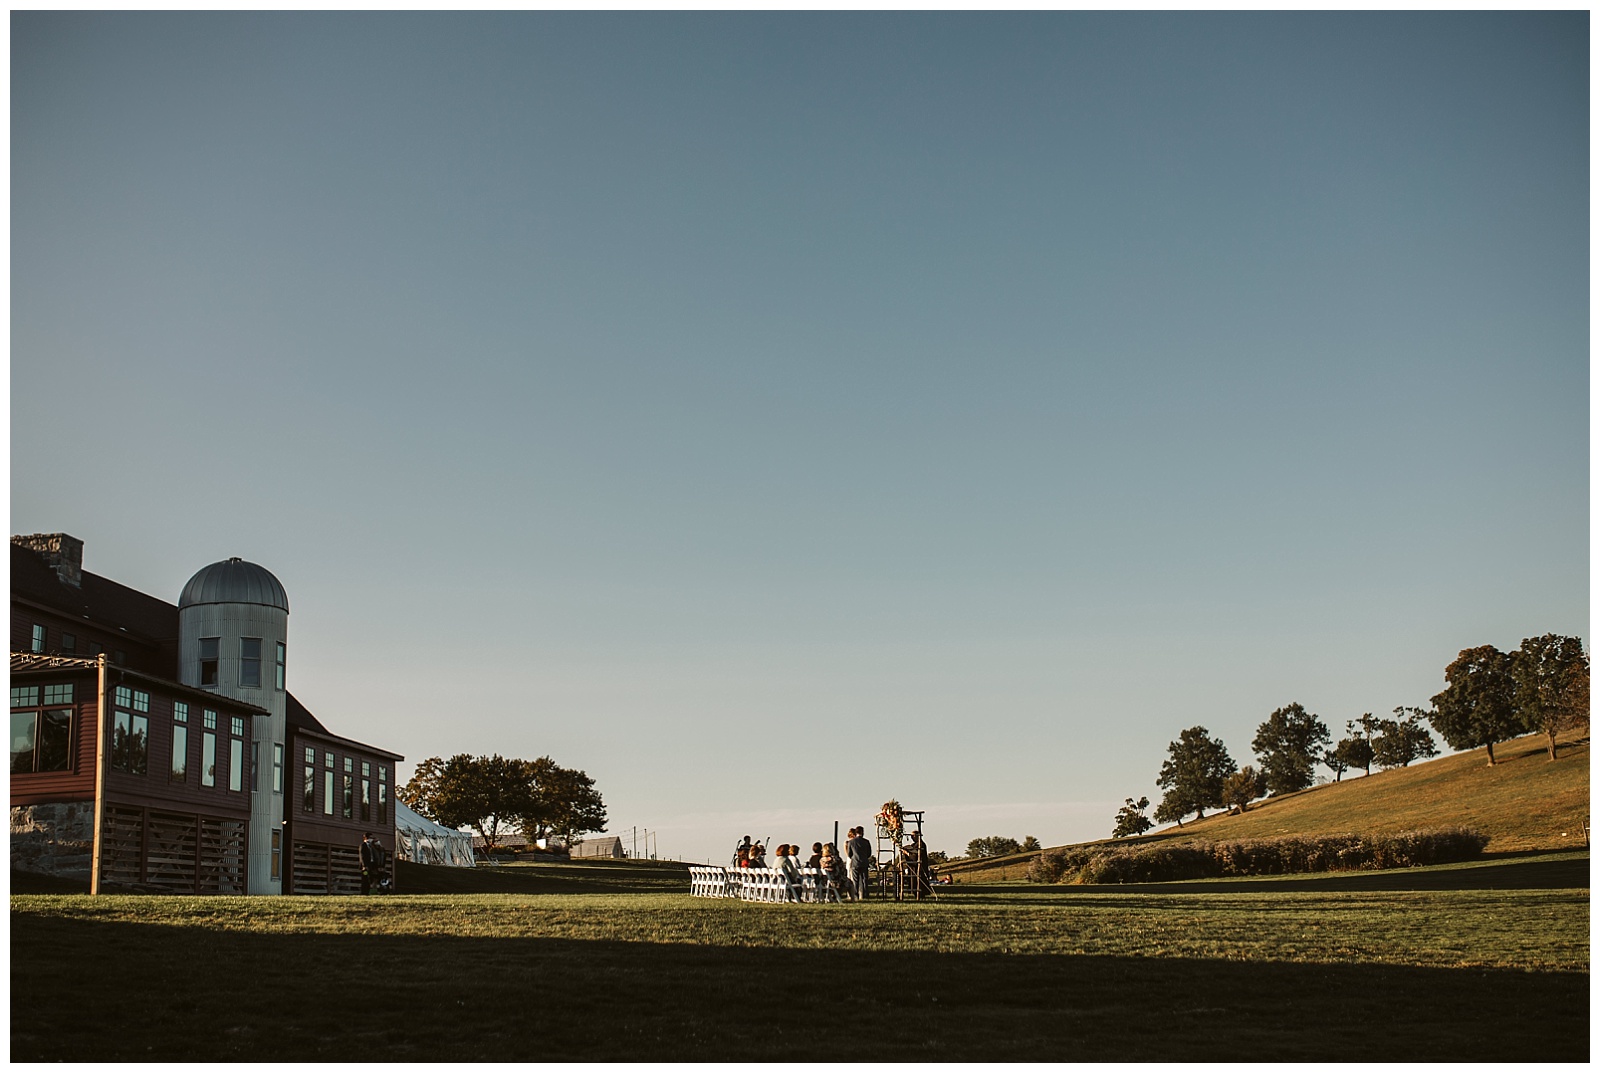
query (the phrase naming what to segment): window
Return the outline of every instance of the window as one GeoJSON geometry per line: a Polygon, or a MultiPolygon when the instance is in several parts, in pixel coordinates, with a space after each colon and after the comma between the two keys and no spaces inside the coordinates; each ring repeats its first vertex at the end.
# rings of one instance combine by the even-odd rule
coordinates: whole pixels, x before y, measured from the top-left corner
{"type": "Polygon", "coordinates": [[[102,644],[97,641],[91,640],[87,642],[87,654],[91,656],[98,656],[104,652],[104,648],[102,644]]]}
{"type": "Polygon", "coordinates": [[[361,781],[360,814],[360,818],[364,821],[370,820],[371,788],[371,782],[370,778],[363,777],[361,781]]]}
{"type": "Polygon", "coordinates": [[[132,708],[132,692],[131,688],[123,686],[117,686],[114,690],[114,702],[116,706],[126,709],[132,708]]]}
{"type": "Polygon", "coordinates": [[[324,802],[323,813],[330,816],[334,814],[334,774],[332,770],[325,770],[324,775],[324,802]]]}
{"type": "Polygon", "coordinates": [[[306,812],[313,812],[315,808],[315,782],[316,770],[314,762],[315,754],[313,749],[305,749],[305,755],[302,809],[306,812]]]}
{"type": "Polygon", "coordinates": [[[199,639],[200,654],[199,661],[199,685],[204,686],[215,686],[218,682],[218,668],[220,644],[220,638],[213,637],[199,639]]]}
{"type": "MultiPolygon", "coordinates": [[[[216,734],[208,730],[202,734],[201,783],[202,787],[214,787],[216,783],[216,734]]],[[[214,713],[207,713],[212,719],[207,722],[207,727],[214,727],[214,713]]]]}
{"type": "Polygon", "coordinates": [[[231,718],[231,732],[233,736],[242,737],[244,734],[244,721],[242,717],[235,716],[231,718]]]}
{"type": "Polygon", "coordinates": [[[137,775],[147,774],[148,730],[148,716],[117,710],[113,714],[113,735],[111,751],[111,769],[137,775]]]}
{"type": "Polygon", "coordinates": [[[376,818],[378,822],[386,822],[387,793],[388,789],[387,778],[387,768],[381,765],[378,770],[379,774],[378,795],[378,804],[376,818]]]}
{"type": "Polygon", "coordinates": [[[271,867],[270,878],[278,881],[281,877],[282,831],[274,828],[271,832],[271,867]]]}
{"type": "Polygon", "coordinates": [[[187,703],[174,701],[173,710],[173,734],[170,776],[171,781],[182,782],[186,780],[188,752],[187,753],[188,713],[187,703]]]}
{"type": "Polygon", "coordinates": [[[75,634],[63,632],[61,642],[61,648],[63,652],[68,653],[76,652],[76,641],[75,634]]]}
{"type": "Polygon", "coordinates": [[[113,656],[113,662],[119,665],[126,664],[126,654],[124,650],[115,650],[113,656]]]}
{"type": "Polygon", "coordinates": [[[277,794],[283,794],[284,762],[284,746],[280,743],[273,743],[273,762],[272,793],[277,794]]]}
{"type": "Polygon", "coordinates": [[[345,757],[343,760],[343,769],[346,774],[353,773],[353,758],[349,757],[345,757]]]}
{"type": "Polygon", "coordinates": [[[241,790],[243,785],[243,767],[244,743],[241,739],[235,738],[231,740],[229,776],[229,789],[236,792],[241,790]]]}
{"type": "MultiPolygon", "coordinates": [[[[11,740],[11,770],[13,774],[34,772],[65,771],[70,769],[72,716],[72,709],[37,710],[41,692],[38,686],[12,687],[11,740]]],[[[57,685],[44,685],[43,692],[45,705],[72,703],[72,684],[57,685]]]]}
{"type": "Polygon", "coordinates": [[[286,646],[284,642],[276,642],[276,659],[275,686],[278,691],[284,691],[286,676],[286,646]]]}
{"type": "Polygon", "coordinates": [[[261,638],[240,638],[240,660],[239,685],[243,687],[259,688],[261,681],[261,638]]]}
{"type": "Polygon", "coordinates": [[[346,819],[353,819],[353,775],[347,774],[343,776],[342,816],[346,819]]]}
{"type": "Polygon", "coordinates": [[[134,711],[148,713],[149,709],[149,693],[135,690],[132,693],[132,706],[134,711]]]}
{"type": "Polygon", "coordinates": [[[212,730],[216,729],[217,723],[217,713],[213,710],[203,710],[203,723],[205,728],[212,730]]]}
{"type": "Polygon", "coordinates": [[[46,639],[46,627],[40,624],[34,624],[32,627],[31,644],[31,651],[35,653],[42,653],[45,651],[46,639]]]}

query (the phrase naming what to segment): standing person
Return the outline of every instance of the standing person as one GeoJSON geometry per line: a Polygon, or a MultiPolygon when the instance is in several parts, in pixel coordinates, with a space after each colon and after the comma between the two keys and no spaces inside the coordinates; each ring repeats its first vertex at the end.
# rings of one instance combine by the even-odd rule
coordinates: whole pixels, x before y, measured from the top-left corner
{"type": "Polygon", "coordinates": [[[850,883],[854,888],[857,899],[865,900],[867,895],[869,872],[873,855],[873,850],[870,842],[864,838],[864,827],[850,828],[849,837],[846,843],[847,864],[850,883]]]}
{"type": "Polygon", "coordinates": [[[366,832],[360,845],[359,854],[361,873],[361,895],[369,894],[374,875],[378,871],[381,848],[371,832],[366,832]]]}
{"type": "Polygon", "coordinates": [[[742,842],[737,845],[733,860],[734,865],[740,867],[745,867],[747,861],[752,840],[750,835],[745,835],[742,842]]]}

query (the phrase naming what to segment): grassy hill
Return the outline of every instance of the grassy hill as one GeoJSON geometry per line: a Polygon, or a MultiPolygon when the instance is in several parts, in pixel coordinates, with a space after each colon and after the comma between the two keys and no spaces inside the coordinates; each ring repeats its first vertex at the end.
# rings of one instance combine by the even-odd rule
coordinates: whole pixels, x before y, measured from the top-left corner
{"type": "MultiPolygon", "coordinates": [[[[1169,840],[1217,840],[1345,833],[1373,834],[1456,826],[1472,827],[1490,836],[1489,853],[1583,848],[1583,823],[1589,815],[1590,742],[1586,735],[1564,740],[1557,762],[1549,763],[1543,736],[1531,735],[1496,746],[1497,766],[1489,767],[1482,749],[1324,785],[1255,803],[1242,815],[1216,814],[1137,839],[1118,840],[1121,845],[1169,840]]],[[[949,864],[942,869],[960,882],[1021,880],[1034,853],[949,864]]]]}

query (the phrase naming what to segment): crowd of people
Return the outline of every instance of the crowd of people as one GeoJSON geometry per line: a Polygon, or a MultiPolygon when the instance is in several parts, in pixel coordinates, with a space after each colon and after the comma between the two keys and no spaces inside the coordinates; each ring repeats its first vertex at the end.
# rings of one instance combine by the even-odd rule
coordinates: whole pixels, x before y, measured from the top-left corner
{"type": "MultiPolygon", "coordinates": [[[[736,848],[730,866],[737,869],[772,867],[784,873],[792,885],[799,886],[802,868],[820,871],[841,899],[864,900],[868,897],[872,871],[875,865],[875,852],[862,827],[853,827],[848,831],[843,853],[832,843],[813,842],[809,856],[799,844],[777,844],[769,863],[765,846],[746,835],[736,848]]],[[[930,890],[933,882],[928,852],[919,832],[913,831],[908,842],[900,845],[895,864],[910,881],[913,894],[919,898],[930,890]]]]}

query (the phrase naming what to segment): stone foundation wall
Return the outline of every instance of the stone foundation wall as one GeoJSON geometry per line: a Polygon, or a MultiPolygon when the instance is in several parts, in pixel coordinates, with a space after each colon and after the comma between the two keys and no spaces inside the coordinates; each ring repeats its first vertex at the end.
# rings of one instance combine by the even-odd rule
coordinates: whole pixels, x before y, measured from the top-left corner
{"type": "Polygon", "coordinates": [[[11,867],[17,871],[86,881],[91,877],[95,809],[93,801],[17,806],[11,807],[11,867]]]}

